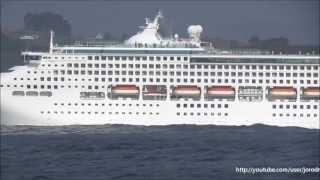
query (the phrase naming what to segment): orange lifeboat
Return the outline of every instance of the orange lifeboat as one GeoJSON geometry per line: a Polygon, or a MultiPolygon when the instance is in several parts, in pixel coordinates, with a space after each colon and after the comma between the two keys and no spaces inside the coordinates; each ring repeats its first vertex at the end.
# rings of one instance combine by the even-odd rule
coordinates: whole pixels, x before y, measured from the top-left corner
{"type": "Polygon", "coordinates": [[[112,94],[115,95],[138,95],[139,93],[139,88],[137,86],[133,85],[115,85],[117,86],[112,86],[111,91],[112,94]]]}
{"type": "Polygon", "coordinates": [[[314,99],[319,100],[320,98],[320,87],[307,87],[303,89],[302,99],[303,98],[304,99],[314,99]]]}
{"type": "Polygon", "coordinates": [[[273,87],[269,89],[269,98],[274,99],[296,99],[297,93],[296,88],[292,87],[283,87],[279,86],[277,87],[273,87]]]}
{"type": "Polygon", "coordinates": [[[215,99],[215,98],[219,99],[224,98],[234,98],[235,96],[235,88],[231,86],[211,86],[207,88],[206,97],[210,99],[215,99]]]}
{"type": "Polygon", "coordinates": [[[172,91],[172,97],[175,98],[200,98],[201,92],[201,88],[197,86],[180,85],[175,87],[174,87],[172,91]]]}

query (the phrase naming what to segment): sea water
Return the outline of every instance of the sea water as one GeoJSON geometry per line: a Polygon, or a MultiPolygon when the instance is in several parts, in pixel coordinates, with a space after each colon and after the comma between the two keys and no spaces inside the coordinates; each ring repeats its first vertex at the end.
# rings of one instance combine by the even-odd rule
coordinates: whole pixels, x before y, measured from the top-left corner
{"type": "Polygon", "coordinates": [[[301,167],[319,167],[319,130],[314,130],[290,127],[285,128],[257,125],[247,127],[207,126],[182,125],[178,126],[149,126],[104,125],[100,126],[74,126],[44,127],[22,126],[1,126],[1,180],[106,180],[110,179],[125,180],[195,180],[200,180],[267,179],[277,180],[282,179],[319,179],[319,173],[263,173],[255,174],[236,172],[237,167],[266,167],[278,168],[301,167]]]}

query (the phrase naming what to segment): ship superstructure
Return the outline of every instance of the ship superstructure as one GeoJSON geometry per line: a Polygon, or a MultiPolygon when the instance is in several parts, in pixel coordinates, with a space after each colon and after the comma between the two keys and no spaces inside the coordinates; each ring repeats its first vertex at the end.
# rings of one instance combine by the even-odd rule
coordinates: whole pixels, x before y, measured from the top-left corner
{"type": "Polygon", "coordinates": [[[12,67],[8,73],[1,73],[1,123],[13,125],[59,125],[82,124],[122,124],[145,125],[191,124],[238,125],[250,125],[258,123],[280,126],[295,126],[309,128],[319,128],[319,105],[320,96],[319,67],[320,59],[319,55],[309,54],[275,54],[260,52],[244,52],[220,51],[214,48],[208,43],[201,43],[200,38],[202,27],[198,25],[188,26],[189,38],[183,39],[176,35],[172,38],[165,39],[158,34],[160,13],[152,21],[146,18],[146,25],[142,27],[142,31],[134,35],[122,44],[89,44],[79,43],[72,45],[54,45],[53,36],[51,32],[50,50],[46,52],[34,52],[26,51],[22,53],[26,61],[25,65],[12,67]]]}

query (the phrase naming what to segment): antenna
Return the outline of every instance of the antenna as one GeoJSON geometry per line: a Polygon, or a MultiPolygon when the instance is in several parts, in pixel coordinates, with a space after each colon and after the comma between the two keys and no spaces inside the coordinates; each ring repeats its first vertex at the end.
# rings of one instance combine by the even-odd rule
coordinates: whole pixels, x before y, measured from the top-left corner
{"type": "Polygon", "coordinates": [[[161,10],[159,8],[158,15],[156,15],[160,18],[163,18],[163,14],[161,10]]]}
{"type": "Polygon", "coordinates": [[[49,51],[51,55],[53,51],[53,43],[54,35],[54,31],[52,30],[50,30],[50,42],[49,51]]]}

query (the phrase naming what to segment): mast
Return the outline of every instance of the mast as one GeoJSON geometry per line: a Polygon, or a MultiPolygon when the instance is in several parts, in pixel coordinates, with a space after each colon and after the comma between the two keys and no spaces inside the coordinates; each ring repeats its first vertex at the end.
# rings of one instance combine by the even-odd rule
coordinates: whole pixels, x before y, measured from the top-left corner
{"type": "Polygon", "coordinates": [[[54,35],[54,31],[52,30],[50,30],[50,42],[49,51],[51,55],[53,51],[53,43],[54,35]]]}

